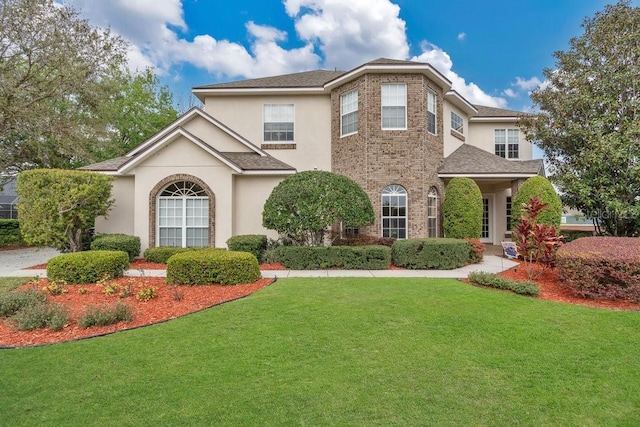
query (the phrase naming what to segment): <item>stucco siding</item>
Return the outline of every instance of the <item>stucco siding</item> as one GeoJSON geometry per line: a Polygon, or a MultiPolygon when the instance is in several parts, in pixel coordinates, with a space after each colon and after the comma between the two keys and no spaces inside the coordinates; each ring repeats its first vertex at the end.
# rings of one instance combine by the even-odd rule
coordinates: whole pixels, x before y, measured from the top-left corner
{"type": "MultiPolygon", "coordinates": [[[[495,153],[495,143],[494,139],[495,129],[514,129],[518,127],[514,123],[504,122],[474,122],[472,121],[469,127],[469,136],[466,142],[491,153],[495,153]]],[[[519,158],[516,160],[533,160],[532,145],[530,142],[526,141],[524,133],[520,131],[519,136],[519,158]]]]}
{"type": "Polygon", "coordinates": [[[458,108],[446,101],[443,104],[443,123],[444,131],[443,129],[444,137],[444,157],[447,157],[467,141],[469,132],[469,124],[467,115],[458,108]],[[451,127],[451,113],[453,112],[462,118],[464,123],[464,126],[462,134],[454,131],[451,127]]]}
{"type": "Polygon", "coordinates": [[[224,152],[250,152],[250,149],[233,138],[228,134],[212,124],[200,116],[197,116],[183,126],[186,130],[199,138],[219,151],[224,152]]]}
{"type": "Polygon", "coordinates": [[[114,200],[114,204],[111,210],[106,217],[100,217],[96,218],[95,227],[97,233],[121,233],[131,235],[135,235],[133,220],[135,209],[135,199],[134,195],[135,179],[133,176],[122,176],[113,180],[111,196],[114,200]]]}
{"type": "Polygon", "coordinates": [[[252,234],[265,234],[272,238],[278,238],[277,232],[267,229],[262,226],[262,214],[264,205],[272,191],[285,177],[267,176],[234,176],[234,226],[233,235],[252,234]]]}

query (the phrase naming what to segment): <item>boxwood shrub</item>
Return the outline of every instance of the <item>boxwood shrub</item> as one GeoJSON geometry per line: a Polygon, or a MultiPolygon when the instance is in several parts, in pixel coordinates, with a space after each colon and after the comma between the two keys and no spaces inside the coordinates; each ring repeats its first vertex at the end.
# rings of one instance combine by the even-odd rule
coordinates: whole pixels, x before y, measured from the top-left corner
{"type": "Polygon", "coordinates": [[[124,273],[125,269],[129,267],[129,258],[127,252],[119,251],[94,250],[90,251],[62,254],[49,260],[47,267],[47,277],[49,281],[64,280],[68,283],[72,284],[85,283],[94,283],[106,276],[112,278],[121,277],[124,273]]]}
{"type": "Polygon", "coordinates": [[[254,255],[260,263],[262,261],[264,252],[267,248],[267,239],[266,235],[261,235],[252,234],[248,235],[239,235],[233,236],[227,240],[227,243],[229,250],[234,251],[248,252],[254,255]]]}
{"type": "Polygon", "coordinates": [[[145,250],[143,256],[146,261],[158,263],[166,264],[169,258],[174,255],[178,253],[186,252],[196,250],[200,250],[204,248],[194,248],[172,247],[152,247],[145,250]]]}
{"type": "Polygon", "coordinates": [[[389,247],[377,245],[379,246],[341,246],[321,247],[299,246],[282,246],[277,248],[277,260],[289,269],[302,270],[327,269],[331,268],[365,270],[379,270],[389,268],[391,257],[391,250],[389,247]]]}
{"type": "Polygon", "coordinates": [[[447,270],[462,267],[469,261],[469,244],[466,240],[446,238],[424,238],[420,239],[414,239],[396,240],[392,248],[392,258],[394,265],[411,269],[436,269],[447,270]]]}
{"type": "Polygon", "coordinates": [[[627,237],[583,237],[575,240],[564,245],[558,250],[556,263],[561,281],[578,295],[583,297],[592,298],[622,299],[640,303],[640,239],[627,237]]]}
{"type": "Polygon", "coordinates": [[[235,284],[250,283],[256,281],[261,275],[258,262],[255,256],[246,252],[229,251],[212,248],[178,253],[169,258],[167,264],[167,284],[199,285],[208,284],[235,284]]]}
{"type": "Polygon", "coordinates": [[[131,262],[140,255],[140,238],[136,236],[132,236],[124,234],[100,234],[95,236],[90,246],[91,250],[100,250],[123,251],[127,253],[131,262]]]}
{"type": "Polygon", "coordinates": [[[11,245],[20,245],[24,244],[20,231],[19,224],[19,220],[15,219],[0,219],[0,247],[11,245]]]}

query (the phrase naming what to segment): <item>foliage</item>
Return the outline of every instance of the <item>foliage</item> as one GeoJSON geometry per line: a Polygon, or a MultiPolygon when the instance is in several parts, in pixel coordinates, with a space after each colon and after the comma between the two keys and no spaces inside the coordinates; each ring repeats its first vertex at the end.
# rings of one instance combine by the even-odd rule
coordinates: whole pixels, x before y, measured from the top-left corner
{"type": "Polygon", "coordinates": [[[30,278],[26,277],[0,277],[0,293],[10,291],[30,281],[30,278]]]}
{"type": "Polygon", "coordinates": [[[191,285],[224,284],[234,285],[253,282],[260,278],[259,265],[255,256],[249,253],[243,252],[228,251],[217,249],[199,249],[201,250],[179,253],[170,257],[167,263],[167,283],[171,285],[180,284],[191,285]]]}
{"type": "Polygon", "coordinates": [[[448,270],[458,268],[463,266],[469,261],[469,242],[460,239],[444,238],[423,238],[421,239],[410,239],[396,240],[392,248],[392,259],[394,265],[411,269],[433,269],[448,270]]]}
{"type": "Polygon", "coordinates": [[[63,305],[55,303],[44,302],[44,303],[31,304],[24,307],[11,317],[10,321],[16,324],[18,330],[29,330],[50,328],[55,331],[63,329],[69,321],[70,317],[68,311],[63,305]]]}
{"type": "Polygon", "coordinates": [[[637,238],[615,237],[585,237],[573,241],[563,246],[557,253],[557,265],[560,279],[579,296],[591,298],[622,299],[640,303],[640,257],[640,242],[637,238]]]}
{"type": "Polygon", "coordinates": [[[487,286],[499,289],[512,291],[518,294],[532,296],[539,296],[539,291],[538,286],[532,282],[524,282],[507,279],[492,273],[478,271],[470,273],[468,277],[472,282],[483,286],[487,286]]]}
{"type": "Polygon", "coordinates": [[[261,262],[263,257],[264,252],[267,248],[268,239],[265,235],[236,235],[228,239],[226,243],[227,243],[229,250],[234,251],[248,252],[252,254],[261,262]]]}
{"type": "Polygon", "coordinates": [[[114,278],[123,276],[125,270],[129,265],[128,255],[122,251],[96,251],[91,251],[62,254],[49,260],[47,267],[47,276],[49,280],[65,280],[71,284],[95,283],[106,276],[110,278],[114,278]]]}
{"type": "Polygon", "coordinates": [[[0,219],[0,247],[11,245],[22,245],[24,242],[20,231],[19,220],[15,219],[0,219]]]}
{"type": "Polygon", "coordinates": [[[334,246],[363,246],[380,245],[385,246],[392,247],[396,239],[391,237],[386,237],[374,236],[363,234],[359,234],[351,236],[344,236],[340,237],[339,235],[333,236],[332,241],[334,246]]]}
{"type": "Polygon", "coordinates": [[[166,264],[169,258],[175,254],[190,251],[197,250],[200,248],[193,248],[171,247],[151,247],[146,249],[145,250],[143,256],[146,261],[158,263],[166,264]]]}
{"type": "Polygon", "coordinates": [[[121,322],[130,322],[133,318],[133,312],[131,306],[120,301],[113,305],[104,304],[100,306],[95,306],[97,305],[87,307],[78,318],[78,323],[81,327],[86,328],[94,326],[105,326],[115,324],[121,322]]]}
{"type": "Polygon", "coordinates": [[[282,246],[277,249],[277,260],[283,264],[287,268],[299,270],[332,269],[331,268],[361,270],[381,270],[388,269],[391,261],[391,251],[389,247],[383,246],[342,246],[320,247],[282,246]]]}
{"type": "Polygon", "coordinates": [[[102,250],[123,251],[127,253],[129,257],[129,261],[132,261],[140,255],[140,238],[136,236],[131,236],[123,234],[101,234],[96,236],[91,244],[91,250],[102,250]]]}
{"type": "Polygon", "coordinates": [[[33,305],[46,303],[47,298],[45,294],[34,289],[29,289],[27,290],[12,292],[0,292],[0,318],[12,316],[25,307],[33,305]]]}
{"type": "Polygon", "coordinates": [[[3,83],[0,101],[0,170],[14,174],[22,170],[34,168],[67,168],[85,164],[91,159],[94,147],[104,142],[109,128],[100,106],[109,101],[118,77],[126,64],[127,43],[106,29],[93,27],[74,10],[53,0],[3,0],[0,7],[0,79],[3,83]]]}
{"type": "Polygon", "coordinates": [[[527,138],[542,149],[548,162],[550,173],[562,196],[564,204],[582,212],[589,218],[595,218],[599,230],[615,236],[636,236],[640,230],[640,155],[638,140],[640,133],[640,92],[638,88],[638,65],[640,61],[640,8],[630,6],[629,1],[625,0],[610,6],[583,21],[584,34],[569,41],[570,50],[555,52],[556,66],[544,70],[546,84],[533,92],[531,97],[540,114],[523,116],[519,125],[527,134],[527,138]]]}
{"type": "Polygon", "coordinates": [[[136,299],[139,301],[144,302],[148,301],[157,297],[157,288],[154,286],[145,287],[147,286],[140,288],[136,294],[136,299]]]}
{"type": "Polygon", "coordinates": [[[20,199],[18,204],[21,232],[25,241],[31,245],[48,246],[60,249],[67,247],[73,252],[82,250],[83,245],[82,241],[85,230],[92,228],[96,217],[106,215],[114,202],[110,199],[112,177],[96,173],[81,171],[55,170],[40,169],[21,172],[18,177],[17,192],[20,199]]]}
{"type": "Polygon", "coordinates": [[[563,230],[563,242],[565,243],[584,237],[593,237],[594,235],[593,231],[571,230],[563,230]]]}
{"type": "Polygon", "coordinates": [[[65,294],[67,291],[66,287],[68,282],[62,279],[58,280],[49,281],[47,286],[43,287],[43,290],[47,291],[51,296],[61,295],[65,294]]]}
{"type": "Polygon", "coordinates": [[[374,223],[374,214],[372,205],[367,195],[357,183],[348,177],[325,171],[303,171],[290,176],[285,179],[274,189],[264,205],[263,214],[263,226],[277,231],[296,245],[320,246],[324,244],[326,230],[334,224],[341,221],[346,224],[356,227],[368,225],[374,223]]]}
{"type": "Polygon", "coordinates": [[[481,237],[483,208],[482,201],[482,194],[478,186],[473,180],[463,177],[455,177],[447,184],[442,209],[444,234],[448,238],[460,239],[467,238],[473,238],[478,239],[481,237]]]}
{"type": "Polygon", "coordinates": [[[522,215],[523,215],[524,207],[533,197],[537,197],[540,201],[546,205],[538,214],[537,219],[537,223],[542,224],[548,224],[553,226],[559,231],[562,215],[562,203],[551,182],[544,177],[540,176],[535,176],[527,179],[520,187],[512,199],[512,221],[514,228],[522,215]]]}
{"type": "Polygon", "coordinates": [[[465,238],[464,240],[469,243],[469,263],[476,264],[482,262],[485,250],[486,249],[485,244],[478,239],[465,238]]]}

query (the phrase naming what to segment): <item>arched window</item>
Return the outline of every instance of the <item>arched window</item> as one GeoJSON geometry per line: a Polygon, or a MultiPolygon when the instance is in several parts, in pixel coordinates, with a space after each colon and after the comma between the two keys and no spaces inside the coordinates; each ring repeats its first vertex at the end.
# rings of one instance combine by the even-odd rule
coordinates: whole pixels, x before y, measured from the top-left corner
{"type": "Polygon", "coordinates": [[[160,192],[157,200],[158,230],[158,246],[191,247],[205,247],[209,245],[209,197],[201,186],[195,183],[187,181],[178,181],[170,184],[160,192]]]}
{"type": "Polygon", "coordinates": [[[427,209],[427,237],[438,237],[438,196],[437,189],[432,186],[428,194],[427,209]]]}
{"type": "Polygon", "coordinates": [[[401,185],[390,185],[383,190],[382,195],[382,236],[403,239],[407,237],[407,192],[401,185]]]}

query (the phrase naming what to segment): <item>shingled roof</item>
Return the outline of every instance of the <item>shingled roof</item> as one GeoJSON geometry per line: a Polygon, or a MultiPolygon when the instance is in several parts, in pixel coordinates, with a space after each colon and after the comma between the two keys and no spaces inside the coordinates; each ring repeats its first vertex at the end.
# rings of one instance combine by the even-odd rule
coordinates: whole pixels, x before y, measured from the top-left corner
{"type": "Polygon", "coordinates": [[[85,166],[78,168],[81,170],[86,170],[104,172],[113,172],[117,171],[120,167],[133,158],[131,157],[122,156],[97,163],[85,166]]]}
{"type": "Polygon", "coordinates": [[[543,161],[540,159],[523,161],[509,160],[493,154],[474,146],[468,144],[464,144],[447,157],[437,172],[441,175],[494,175],[498,174],[503,175],[507,174],[520,175],[536,175],[544,173],[543,161]]]}
{"type": "Polygon", "coordinates": [[[194,87],[193,90],[214,89],[250,89],[273,88],[321,88],[329,81],[344,74],[344,71],[316,70],[268,77],[252,79],[194,87]]]}
{"type": "Polygon", "coordinates": [[[478,112],[478,113],[473,115],[473,117],[518,117],[528,113],[520,111],[511,110],[492,107],[478,105],[474,105],[478,112]]]}

